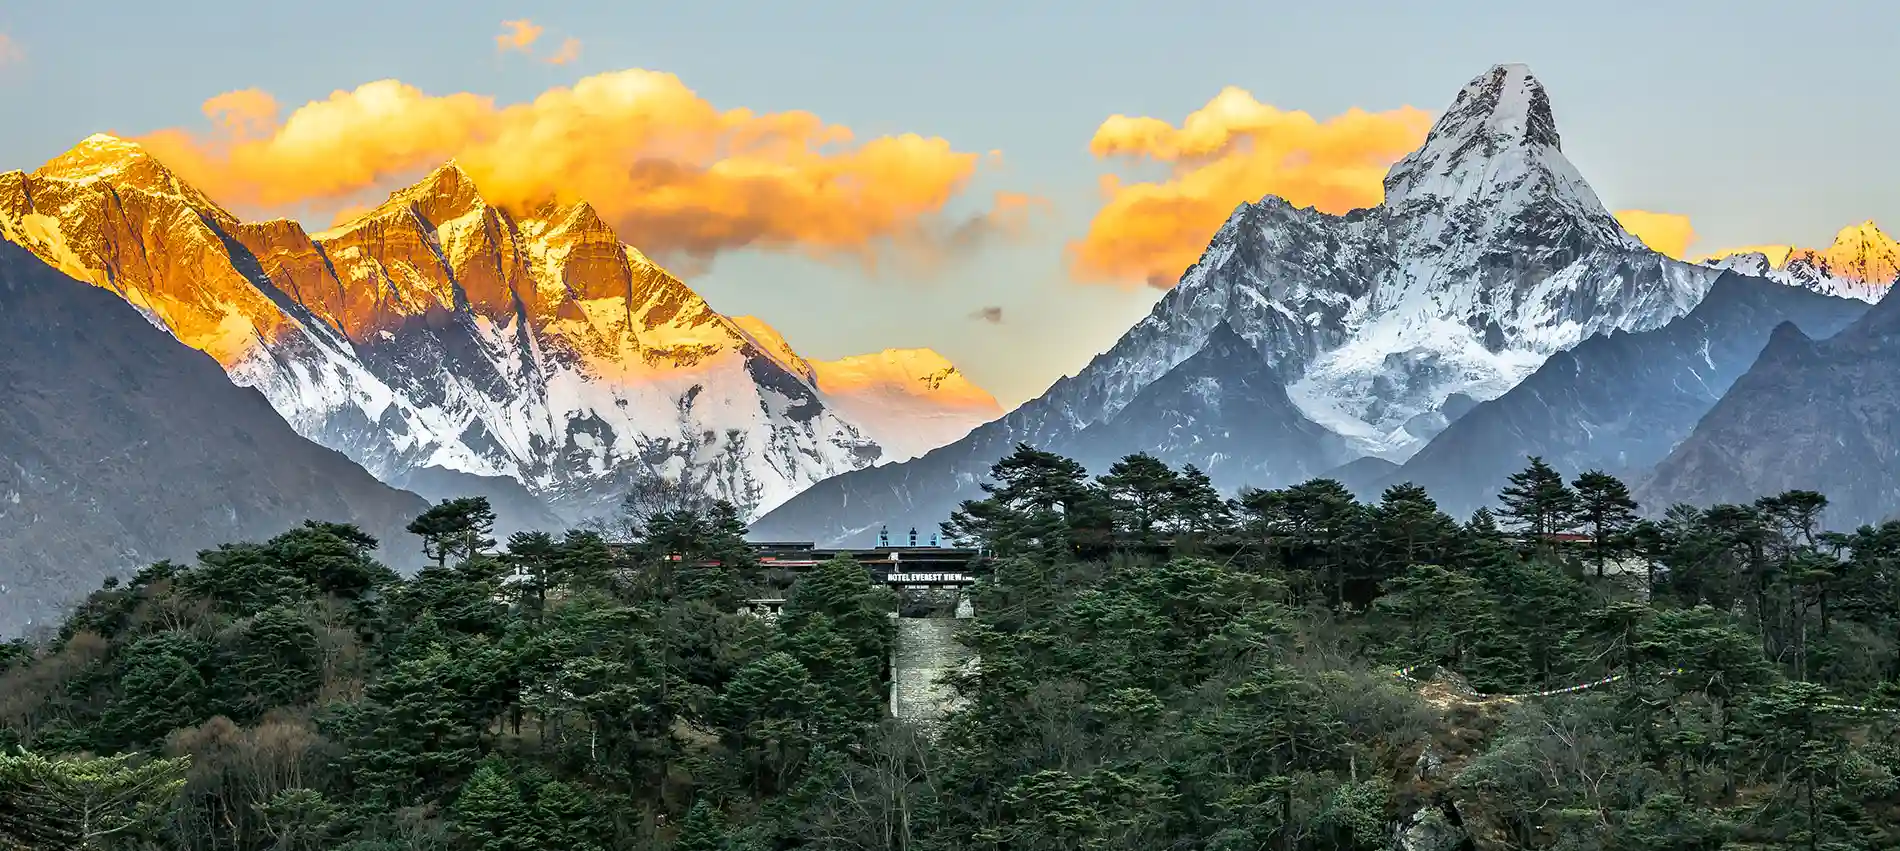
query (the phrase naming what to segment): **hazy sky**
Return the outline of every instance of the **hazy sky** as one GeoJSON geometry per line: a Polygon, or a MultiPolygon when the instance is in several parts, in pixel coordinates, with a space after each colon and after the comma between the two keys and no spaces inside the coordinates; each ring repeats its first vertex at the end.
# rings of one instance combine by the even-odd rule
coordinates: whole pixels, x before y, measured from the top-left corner
{"type": "MultiPolygon", "coordinates": [[[[467,92],[512,105],[593,75],[636,68],[669,73],[718,110],[805,111],[853,133],[844,151],[879,136],[914,133],[948,142],[889,165],[853,159],[850,180],[874,181],[919,159],[947,169],[951,152],[981,160],[949,200],[897,193],[867,214],[895,216],[889,228],[834,220],[838,206],[794,210],[760,223],[754,210],[727,210],[715,228],[683,220],[707,202],[627,203],[638,214],[721,249],[688,278],[722,312],[763,316],[808,357],[829,358],[887,347],[928,346],[946,354],[1009,405],[1031,396],[1108,345],[1160,295],[1142,283],[1077,282],[1065,253],[1103,206],[1102,175],[1115,172],[1131,182],[1167,177],[1166,164],[1119,164],[1091,154],[1091,138],[1110,115],[1151,116],[1176,126],[1229,85],[1281,110],[1303,110],[1322,122],[1355,107],[1380,115],[1407,106],[1437,114],[1467,80],[1497,62],[1526,62],[1549,89],[1566,151],[1609,206],[1688,215],[1698,236],[1691,251],[1773,242],[1824,246],[1839,227],[1869,218],[1900,223],[1900,75],[1892,58],[1900,4],[1877,2],[1401,2],[1249,3],[975,0],[958,3],[826,2],[366,2],[288,3],[5,0],[0,7],[0,169],[32,168],[94,131],[140,136],[169,128],[210,134],[204,102],[227,91],[262,89],[289,115],[304,103],[392,77],[431,96],[467,92]],[[914,225],[930,233],[928,249],[870,268],[837,246],[914,225]],[[955,228],[1001,203],[998,191],[1038,198],[1012,227],[955,228]],[[541,28],[524,50],[503,49],[504,20],[527,20],[541,28]],[[779,237],[776,247],[743,246],[748,226],[779,237]],[[976,317],[985,308],[1000,308],[1000,323],[976,317]]],[[[295,213],[317,230],[336,212],[304,199],[248,204],[213,188],[212,195],[243,214],[295,213]]],[[[336,156],[300,168],[332,168],[336,156]]]]}

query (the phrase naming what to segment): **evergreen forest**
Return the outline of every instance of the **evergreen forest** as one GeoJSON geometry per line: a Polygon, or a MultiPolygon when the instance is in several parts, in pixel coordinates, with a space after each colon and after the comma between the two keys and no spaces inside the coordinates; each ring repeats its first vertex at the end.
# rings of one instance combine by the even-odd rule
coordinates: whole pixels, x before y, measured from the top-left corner
{"type": "Polygon", "coordinates": [[[410,577],[372,559],[377,542],[355,527],[311,521],[268,540],[224,544],[189,563],[160,562],[95,591],[52,633],[0,645],[0,848],[212,851],[780,851],[1316,851],[1900,849],[1900,524],[1829,529],[1826,495],[1798,490],[1731,505],[1638,507],[1624,483],[1600,471],[1556,471],[1537,458],[1499,487],[1498,510],[1454,519],[1418,487],[1397,484],[1368,504],[1329,478],[1224,498],[1201,471],[1133,454],[1097,476],[1069,459],[1021,445],[942,527],[946,540],[982,548],[964,642],[978,659],[955,676],[956,709],[930,725],[890,718],[889,681],[897,595],[848,557],[793,574],[756,560],[739,512],[727,503],[672,505],[630,516],[631,544],[588,530],[495,537],[493,512],[481,498],[442,501],[408,527],[427,543],[410,577]],[[776,620],[739,612],[754,597],[786,599],[776,620]]]}

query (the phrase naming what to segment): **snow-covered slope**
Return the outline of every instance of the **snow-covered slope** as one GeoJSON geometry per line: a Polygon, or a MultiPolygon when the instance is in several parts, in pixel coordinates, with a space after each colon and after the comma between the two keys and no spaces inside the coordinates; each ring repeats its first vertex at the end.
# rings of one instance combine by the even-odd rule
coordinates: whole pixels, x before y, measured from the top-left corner
{"type": "Polygon", "coordinates": [[[831,361],[807,360],[797,355],[778,332],[756,316],[740,316],[732,319],[764,349],[775,356],[785,368],[811,378],[827,404],[857,426],[885,450],[879,464],[907,460],[963,437],[973,428],[1003,415],[1004,411],[994,397],[975,384],[944,356],[928,348],[892,349],[851,356],[831,361]]]}
{"type": "MultiPolygon", "coordinates": [[[[1285,385],[1302,415],[1348,438],[1357,453],[1404,459],[1444,425],[1447,400],[1494,399],[1536,369],[1548,356],[1597,333],[1654,329],[1690,310],[1720,272],[1658,255],[1622,229],[1563,154],[1547,94],[1524,66],[1501,64],[1469,82],[1436,123],[1423,146],[1389,171],[1383,204],[1335,217],[1273,197],[1238,207],[1176,286],[1108,351],[1037,398],[958,442],[910,462],[854,472],[821,483],[765,517],[754,529],[764,535],[844,540],[879,523],[936,523],[982,482],[990,465],[1020,442],[1065,453],[1085,430],[1113,419],[1152,383],[1203,350],[1214,328],[1226,323],[1253,351],[1250,367],[1285,385]]],[[[1301,465],[1264,457],[1228,463],[1235,468],[1294,470],[1301,465]]],[[[1245,423],[1173,423],[1172,430],[1241,431],[1245,423]]],[[[1253,445],[1253,453],[1296,451],[1268,443],[1253,445]]],[[[1218,417],[1221,405],[1195,403],[1192,408],[1218,417]]],[[[1256,381],[1248,393],[1267,398],[1256,381]]]]}
{"type": "Polygon", "coordinates": [[[1365,485],[1363,493],[1373,497],[1386,485],[1407,481],[1425,488],[1445,511],[1463,517],[1480,507],[1493,507],[1509,475],[1522,469],[1528,456],[1538,456],[1569,476],[1592,469],[1610,472],[1636,484],[1686,436],[1758,357],[1776,325],[1791,321],[1812,337],[1825,338],[1848,326],[1869,308],[1863,302],[1819,294],[1767,280],[1730,273],[1719,278],[1707,296],[1690,313],[1655,330],[1595,336],[1547,360],[1536,372],[1499,398],[1482,403],[1448,427],[1399,468],[1365,485]]]}
{"type": "Polygon", "coordinates": [[[1832,244],[1826,249],[1786,248],[1777,250],[1773,257],[1762,251],[1748,251],[1708,259],[1702,262],[1710,266],[1768,278],[1824,294],[1851,298],[1870,303],[1878,303],[1900,278],[1900,244],[1869,220],[1841,229],[1832,244]]]}
{"type": "Polygon", "coordinates": [[[346,453],[385,480],[416,481],[415,472],[435,469],[518,483],[571,519],[601,510],[641,476],[683,479],[755,511],[767,510],[818,479],[876,462],[884,451],[819,391],[819,375],[780,339],[764,341],[713,309],[693,291],[617,237],[586,203],[510,212],[491,206],[453,162],[341,227],[310,236],[292,221],[242,222],[181,181],[133,143],[97,135],[32,174],[0,174],[0,236],[21,244],[73,276],[116,292],[185,343],[214,355],[237,384],[258,388],[301,434],[346,453]]]}
{"type": "Polygon", "coordinates": [[[1498,397],[1534,370],[1546,357],[1599,332],[1655,328],[1694,307],[1716,275],[1653,253],[1621,228],[1563,153],[1546,92],[1523,65],[1503,65],[1470,82],[1436,123],[1425,144],[1390,170],[1382,206],[1333,225],[1371,286],[1318,318],[1340,323],[1343,341],[1311,359],[1291,389],[1308,415],[1354,439],[1368,452],[1395,459],[1406,457],[1431,436],[1434,410],[1455,392],[1481,400],[1498,397]]]}

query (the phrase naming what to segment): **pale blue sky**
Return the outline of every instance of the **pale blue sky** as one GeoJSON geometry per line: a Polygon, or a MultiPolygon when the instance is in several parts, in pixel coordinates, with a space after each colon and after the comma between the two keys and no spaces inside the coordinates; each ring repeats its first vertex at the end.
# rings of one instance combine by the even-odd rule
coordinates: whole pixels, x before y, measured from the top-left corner
{"type": "Polygon", "coordinates": [[[1869,218],[1900,225],[1900,67],[1893,59],[1900,4],[1877,2],[1395,2],[1254,3],[982,0],[938,4],[809,0],[800,3],[662,2],[333,2],[0,0],[0,29],[18,49],[18,61],[0,61],[0,169],[33,167],[93,131],[137,134],[167,126],[202,126],[199,104],[222,91],[259,86],[287,107],[390,76],[437,94],[468,90],[513,103],[592,73],[635,67],[672,72],[720,108],[804,109],[866,135],[906,132],[945,137],[962,151],[1002,150],[1006,164],[972,186],[972,205],[999,188],[1036,193],[1052,199],[1056,212],[1026,243],[990,246],[931,280],[873,279],[858,270],[759,251],[728,255],[690,282],[725,312],[762,315],[807,356],[826,358],[891,346],[931,346],[1012,405],[1102,350],[1153,303],[1157,291],[1070,283],[1061,254],[1099,205],[1095,179],[1105,169],[1086,150],[1095,127],[1115,112],[1178,121],[1228,84],[1245,88],[1264,102],[1326,118],[1349,107],[1442,109],[1465,81],[1496,62],[1526,61],[1549,89],[1567,152],[1612,208],[1632,207],[1691,215],[1705,249],[1752,243],[1826,244],[1838,227],[1869,218]],[[558,68],[495,53],[501,20],[528,17],[547,27],[544,47],[572,35],[585,46],[578,62],[558,68]],[[1005,309],[998,326],[967,318],[985,304],[1005,309]]]}

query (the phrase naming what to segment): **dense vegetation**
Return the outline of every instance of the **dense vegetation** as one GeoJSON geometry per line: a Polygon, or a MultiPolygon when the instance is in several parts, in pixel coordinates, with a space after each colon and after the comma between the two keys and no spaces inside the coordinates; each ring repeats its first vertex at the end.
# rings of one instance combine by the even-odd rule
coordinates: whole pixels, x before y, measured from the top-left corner
{"type": "Polygon", "coordinates": [[[997,465],[985,499],[964,504],[943,531],[988,550],[968,640],[982,661],[958,680],[962,707],[927,731],[885,717],[892,595],[851,560],[798,575],[777,621],[734,614],[741,600],[785,582],[752,560],[730,506],[668,508],[639,518],[640,545],[613,549],[596,533],[518,534],[498,547],[481,500],[446,501],[415,521],[430,564],[406,580],[369,559],[373,541],[352,527],[312,522],[272,539],[205,551],[195,565],[160,563],[93,594],[51,639],[0,649],[0,848],[612,850],[617,849],[1062,849],[1878,849],[1900,844],[1895,707],[1900,709],[1900,524],[1826,533],[1822,495],[1793,491],[1746,505],[1676,508],[1642,523],[1621,482],[1596,472],[1566,480],[1536,459],[1503,490],[1500,512],[1455,521],[1410,485],[1365,505],[1328,479],[1221,499],[1202,474],[1133,455],[1095,479],[1072,461],[1024,447],[997,465]],[[1488,699],[1587,683],[1601,684],[1552,696],[1488,699]]]}

